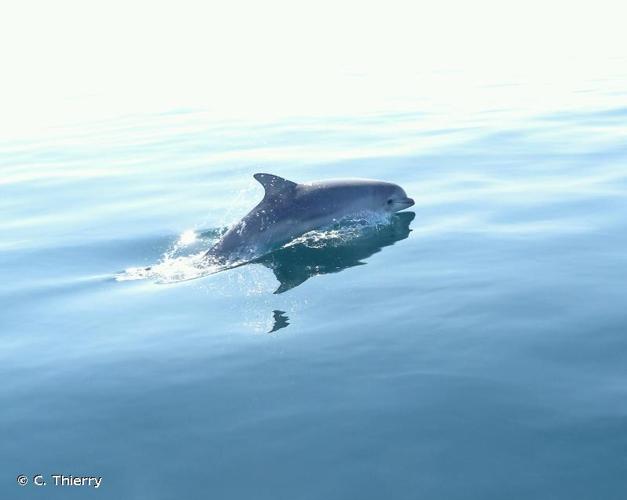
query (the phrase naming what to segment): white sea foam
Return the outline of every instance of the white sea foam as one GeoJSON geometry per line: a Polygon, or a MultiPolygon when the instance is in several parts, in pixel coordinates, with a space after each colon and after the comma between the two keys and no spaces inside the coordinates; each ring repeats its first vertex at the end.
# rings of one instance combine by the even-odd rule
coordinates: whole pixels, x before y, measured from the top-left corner
{"type": "Polygon", "coordinates": [[[206,249],[215,243],[222,231],[208,231],[206,235],[193,230],[185,230],[178,238],[157,263],[148,267],[131,267],[115,276],[116,281],[128,281],[150,279],[158,283],[172,283],[194,279],[209,275],[222,270],[227,267],[205,257],[206,249]]]}

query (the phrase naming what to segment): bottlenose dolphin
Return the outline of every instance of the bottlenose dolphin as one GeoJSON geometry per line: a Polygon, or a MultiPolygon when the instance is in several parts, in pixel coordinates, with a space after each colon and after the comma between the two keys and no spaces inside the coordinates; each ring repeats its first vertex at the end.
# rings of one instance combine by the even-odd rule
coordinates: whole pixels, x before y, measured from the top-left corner
{"type": "Polygon", "coordinates": [[[204,256],[220,263],[241,263],[255,259],[314,229],[326,226],[349,216],[365,212],[385,213],[390,214],[414,205],[414,200],[408,197],[401,187],[390,182],[362,179],[332,180],[307,183],[297,183],[268,173],[255,173],[254,178],[264,187],[265,193],[264,198],[244,217],[227,231],[204,256]]]}

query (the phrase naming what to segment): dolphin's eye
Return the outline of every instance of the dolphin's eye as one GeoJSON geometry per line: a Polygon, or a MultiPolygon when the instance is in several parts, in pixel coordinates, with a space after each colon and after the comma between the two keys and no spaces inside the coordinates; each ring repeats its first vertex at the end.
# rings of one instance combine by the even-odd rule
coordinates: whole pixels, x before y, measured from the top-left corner
{"type": "Polygon", "coordinates": [[[393,198],[392,200],[391,198],[387,200],[387,204],[390,205],[394,204],[393,203],[393,198]]]}

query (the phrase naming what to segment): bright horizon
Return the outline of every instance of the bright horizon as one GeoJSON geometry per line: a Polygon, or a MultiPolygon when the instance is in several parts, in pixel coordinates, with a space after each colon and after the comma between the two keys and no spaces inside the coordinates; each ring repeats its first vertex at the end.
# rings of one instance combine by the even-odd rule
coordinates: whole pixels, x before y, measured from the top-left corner
{"type": "Polygon", "coordinates": [[[382,2],[375,5],[358,2],[273,2],[183,3],[125,2],[15,2],[0,9],[0,53],[3,63],[0,133],[6,138],[45,133],[50,126],[63,126],[138,113],[158,113],[184,108],[205,109],[215,118],[275,119],[286,116],[352,114],[409,109],[436,109],[459,113],[499,106],[499,94],[510,92],[502,102],[512,101],[511,91],[495,85],[512,83],[529,88],[515,90],[520,107],[545,109],[571,106],[573,93],[584,91],[587,84],[611,76],[625,78],[627,37],[622,25],[627,13],[620,2],[600,1],[583,8],[564,1],[524,3],[483,1],[470,5],[463,2],[382,2]]]}

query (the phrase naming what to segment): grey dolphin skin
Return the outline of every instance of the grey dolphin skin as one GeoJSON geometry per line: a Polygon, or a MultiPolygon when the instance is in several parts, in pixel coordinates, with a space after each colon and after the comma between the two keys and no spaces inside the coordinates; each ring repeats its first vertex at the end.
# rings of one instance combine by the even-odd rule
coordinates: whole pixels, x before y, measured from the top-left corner
{"type": "Polygon", "coordinates": [[[258,173],[253,176],[265,189],[264,199],[243,218],[228,230],[216,244],[206,253],[206,257],[222,263],[250,261],[314,229],[326,226],[345,217],[363,212],[394,213],[414,205],[414,200],[408,197],[402,187],[389,182],[361,179],[319,181],[301,184],[290,181],[275,175],[264,173],[258,173]]]}

